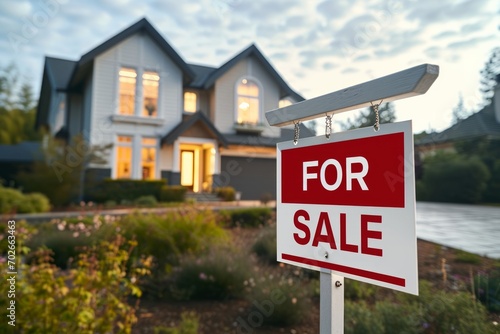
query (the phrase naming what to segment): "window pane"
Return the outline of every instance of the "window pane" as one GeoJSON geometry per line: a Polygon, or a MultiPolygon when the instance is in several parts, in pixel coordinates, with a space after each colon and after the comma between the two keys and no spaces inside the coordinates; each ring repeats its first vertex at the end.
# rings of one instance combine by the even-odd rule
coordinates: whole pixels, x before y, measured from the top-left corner
{"type": "Polygon", "coordinates": [[[133,115],[134,113],[135,98],[136,84],[136,77],[137,75],[135,69],[122,68],[119,72],[119,113],[125,115],[133,115]]]}
{"type": "Polygon", "coordinates": [[[157,140],[154,138],[142,138],[141,161],[142,179],[155,179],[156,163],[156,150],[157,140]]]}
{"type": "Polygon", "coordinates": [[[242,95],[249,96],[258,97],[259,93],[259,89],[257,85],[253,82],[251,80],[243,79],[239,85],[238,88],[238,95],[242,95]]]}
{"type": "Polygon", "coordinates": [[[129,143],[129,145],[132,141],[132,137],[128,136],[119,136],[118,138],[118,142],[121,143],[129,143]]]}
{"type": "Polygon", "coordinates": [[[187,112],[196,112],[197,110],[197,97],[196,93],[190,92],[185,92],[184,95],[184,110],[187,112]]]}
{"type": "Polygon", "coordinates": [[[159,75],[155,72],[146,72],[142,75],[143,83],[143,91],[144,99],[143,116],[155,117],[157,116],[158,100],[159,75]]]}
{"type": "Polygon", "coordinates": [[[142,141],[142,145],[145,146],[156,146],[157,142],[158,141],[154,138],[143,138],[142,141]]]}
{"type": "Polygon", "coordinates": [[[257,124],[259,121],[259,102],[258,98],[242,97],[238,97],[238,114],[237,123],[252,124],[257,124]]]}
{"type": "Polygon", "coordinates": [[[117,178],[131,178],[132,155],[132,148],[127,146],[118,146],[117,151],[117,178]]]}

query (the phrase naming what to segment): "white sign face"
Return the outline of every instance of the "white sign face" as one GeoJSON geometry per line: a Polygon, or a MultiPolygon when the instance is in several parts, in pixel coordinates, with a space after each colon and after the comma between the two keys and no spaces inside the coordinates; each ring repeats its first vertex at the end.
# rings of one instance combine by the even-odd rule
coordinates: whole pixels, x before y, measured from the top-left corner
{"type": "Polygon", "coordinates": [[[380,125],[380,131],[375,132],[372,127],[333,134],[328,141],[325,136],[299,139],[296,146],[293,141],[278,143],[277,148],[277,261],[316,270],[327,269],[338,275],[353,279],[413,294],[418,294],[417,248],[415,221],[415,194],[413,140],[411,121],[380,125]]]}

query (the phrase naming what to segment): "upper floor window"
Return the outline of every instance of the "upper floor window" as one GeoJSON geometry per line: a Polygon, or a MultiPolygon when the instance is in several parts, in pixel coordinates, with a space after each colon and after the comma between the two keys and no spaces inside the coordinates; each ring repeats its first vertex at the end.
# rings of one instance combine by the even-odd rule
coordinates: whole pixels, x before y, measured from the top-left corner
{"type": "Polygon", "coordinates": [[[241,80],[237,87],[237,124],[258,124],[259,122],[260,109],[259,96],[259,88],[257,84],[253,81],[245,78],[241,80]]]}
{"type": "Polygon", "coordinates": [[[197,97],[196,93],[190,92],[185,92],[184,95],[184,111],[189,112],[196,112],[197,110],[197,97]]]}
{"type": "Polygon", "coordinates": [[[144,100],[143,103],[143,109],[142,116],[153,117],[157,117],[158,101],[158,96],[159,80],[160,78],[157,72],[147,71],[142,74],[142,83],[144,100]]]}
{"type": "Polygon", "coordinates": [[[136,70],[129,68],[121,68],[119,72],[119,113],[123,115],[134,115],[135,106],[136,84],[136,79],[137,75],[136,70]]]}

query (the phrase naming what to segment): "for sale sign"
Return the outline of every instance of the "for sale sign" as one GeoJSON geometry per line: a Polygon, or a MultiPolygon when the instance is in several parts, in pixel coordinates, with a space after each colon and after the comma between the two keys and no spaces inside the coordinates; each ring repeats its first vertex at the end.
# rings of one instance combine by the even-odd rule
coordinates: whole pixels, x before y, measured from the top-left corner
{"type": "Polygon", "coordinates": [[[300,139],[296,146],[292,141],[277,144],[277,241],[278,261],[313,269],[329,269],[338,275],[418,295],[417,251],[415,225],[415,193],[413,151],[413,139],[410,121],[390,124],[383,124],[378,132],[368,128],[333,134],[329,140],[324,136],[300,139]]]}

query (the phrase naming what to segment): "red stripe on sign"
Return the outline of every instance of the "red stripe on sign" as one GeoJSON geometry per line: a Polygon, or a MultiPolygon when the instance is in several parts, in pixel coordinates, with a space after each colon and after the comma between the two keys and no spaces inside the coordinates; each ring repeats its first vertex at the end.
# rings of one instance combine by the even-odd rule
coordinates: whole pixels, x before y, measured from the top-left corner
{"type": "Polygon", "coordinates": [[[290,261],[314,266],[332,270],[349,274],[370,279],[395,285],[405,287],[406,285],[406,280],[403,278],[388,275],[365,270],[321,261],[306,258],[288,254],[282,254],[282,259],[290,261]]]}
{"type": "Polygon", "coordinates": [[[410,167],[404,157],[404,132],[369,137],[282,150],[280,171],[282,203],[309,204],[342,205],[386,207],[405,207],[405,171],[410,167]]]}

